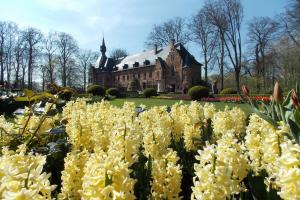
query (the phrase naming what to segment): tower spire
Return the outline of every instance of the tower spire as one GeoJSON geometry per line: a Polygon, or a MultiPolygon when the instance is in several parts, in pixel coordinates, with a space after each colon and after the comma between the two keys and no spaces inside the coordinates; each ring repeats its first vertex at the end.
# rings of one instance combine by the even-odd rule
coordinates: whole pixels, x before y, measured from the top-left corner
{"type": "Polygon", "coordinates": [[[103,35],[102,45],[100,46],[100,50],[103,56],[104,54],[105,56],[106,51],[106,47],[104,37],[103,35]]]}

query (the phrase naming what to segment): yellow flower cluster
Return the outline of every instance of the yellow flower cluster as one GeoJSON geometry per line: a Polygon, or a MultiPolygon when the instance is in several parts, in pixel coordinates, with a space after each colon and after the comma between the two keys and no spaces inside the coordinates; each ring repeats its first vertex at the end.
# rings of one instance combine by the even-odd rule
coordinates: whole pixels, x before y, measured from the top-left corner
{"type": "Polygon", "coordinates": [[[51,199],[51,193],[55,188],[56,186],[51,185],[48,179],[51,175],[41,171],[46,161],[46,157],[39,155],[33,155],[32,153],[26,154],[26,145],[21,145],[17,151],[18,152],[11,151],[6,148],[2,148],[2,155],[0,158],[0,195],[1,199],[15,199],[30,200],[35,199],[39,200],[46,199],[51,199]]]}
{"type": "MultiPolygon", "coordinates": [[[[134,187],[137,182],[134,178],[138,173],[134,171],[140,155],[144,154],[148,159],[148,164],[152,163],[151,172],[151,190],[149,198],[154,199],[181,199],[182,166],[176,151],[170,148],[183,143],[186,151],[198,151],[194,165],[195,175],[193,183],[191,199],[216,200],[229,198],[245,190],[243,180],[251,169],[258,176],[264,169],[267,173],[266,184],[278,190],[280,197],[284,199],[300,199],[300,146],[286,136],[290,128],[281,121],[277,129],[255,114],[250,116],[249,126],[246,126],[246,115],[238,108],[227,108],[223,111],[219,111],[211,104],[202,105],[198,102],[192,102],[188,105],[178,103],[172,106],[169,113],[166,106],[154,107],[137,115],[134,103],[126,103],[120,108],[113,106],[106,100],[88,105],[84,99],[68,102],[63,111],[63,118],[67,121],[66,130],[71,146],[71,150],[65,158],[65,166],[62,175],[62,187],[57,199],[136,199],[134,192],[134,187]],[[203,142],[210,130],[208,126],[211,119],[214,138],[203,147],[198,145],[203,142]]],[[[25,146],[20,146],[17,152],[10,151],[4,147],[0,159],[0,198],[5,199],[51,199],[51,192],[55,187],[51,186],[48,179],[50,175],[42,172],[42,168],[45,163],[45,156],[26,154],[25,146]]],[[[16,119],[16,124],[7,122],[4,117],[0,116],[1,145],[10,141],[6,133],[18,134],[29,118],[25,133],[30,134],[36,129],[42,117],[33,114],[30,118],[26,115],[16,119]]],[[[39,130],[40,133],[52,128],[58,116],[46,118],[39,130]]],[[[45,110],[50,109],[50,103],[45,110]]]]}
{"type": "Polygon", "coordinates": [[[240,135],[240,134],[245,132],[246,122],[246,116],[244,112],[240,109],[235,107],[231,109],[230,110],[227,106],[224,111],[220,111],[215,113],[212,122],[213,120],[213,129],[216,139],[221,138],[223,134],[229,131],[233,131],[235,134],[240,135]]]}
{"type": "Polygon", "coordinates": [[[63,112],[64,118],[68,120],[66,130],[69,136],[73,151],[80,155],[80,157],[70,154],[65,161],[65,169],[63,173],[63,188],[65,189],[60,196],[66,198],[66,197],[75,196],[85,199],[135,199],[133,191],[135,180],[130,177],[131,170],[129,169],[138,159],[138,154],[142,141],[142,132],[140,122],[136,116],[134,103],[125,103],[121,109],[111,106],[108,102],[104,101],[93,104],[86,104],[84,100],[79,100],[75,102],[71,102],[65,107],[63,112]],[[70,177],[74,176],[74,173],[79,173],[78,177],[75,182],[70,177]],[[91,152],[89,159],[88,157],[89,153],[86,152],[91,152]],[[87,151],[81,151],[86,148],[87,151]]]}
{"type": "Polygon", "coordinates": [[[172,123],[172,136],[177,143],[181,138],[182,138],[185,125],[185,119],[187,111],[187,105],[183,105],[182,102],[181,102],[174,104],[171,108],[170,117],[171,115],[172,123]]]}
{"type": "Polygon", "coordinates": [[[179,158],[176,153],[176,152],[171,149],[168,149],[168,153],[162,156],[162,158],[156,159],[153,160],[152,167],[152,177],[153,179],[151,191],[152,197],[154,199],[160,200],[161,199],[175,200],[180,199],[179,193],[181,192],[181,185],[182,173],[180,165],[177,164],[179,158]]]}
{"type": "Polygon", "coordinates": [[[12,138],[10,137],[12,133],[13,134],[17,134],[16,128],[14,124],[10,122],[7,122],[7,121],[4,116],[0,116],[0,140],[1,146],[5,146],[9,144],[9,143],[12,138]]]}
{"type": "Polygon", "coordinates": [[[2,140],[1,139],[2,144],[6,144],[5,140],[9,142],[9,137],[13,134],[19,134],[23,132],[23,133],[27,135],[32,133],[35,132],[39,125],[41,123],[41,124],[37,132],[38,133],[43,133],[48,131],[52,128],[54,127],[56,121],[59,120],[59,115],[56,115],[52,117],[47,117],[41,122],[41,120],[42,116],[33,114],[32,116],[29,116],[29,108],[25,108],[25,115],[19,115],[14,119],[15,123],[7,122],[7,120],[3,117],[5,116],[0,116],[0,132],[4,134],[0,136],[2,140]],[[24,128],[25,126],[25,130],[23,130],[24,128]]]}
{"type": "Polygon", "coordinates": [[[130,177],[131,170],[129,168],[129,163],[125,161],[119,151],[115,150],[110,150],[107,152],[101,152],[93,153],[86,163],[84,170],[84,175],[82,179],[82,189],[80,192],[82,199],[119,199],[126,200],[135,199],[133,190],[135,182],[135,180],[130,177]]]}
{"type": "Polygon", "coordinates": [[[80,199],[80,195],[78,191],[82,189],[82,178],[84,174],[83,170],[86,162],[87,162],[89,155],[88,151],[86,150],[81,151],[77,150],[74,150],[67,154],[67,157],[63,160],[65,161],[64,170],[61,177],[62,181],[62,187],[61,192],[58,197],[58,199],[80,199]]]}
{"type": "Polygon", "coordinates": [[[215,105],[210,103],[205,103],[204,108],[203,106],[204,114],[205,119],[213,119],[214,115],[216,111],[215,105]]]}
{"type": "Polygon", "coordinates": [[[163,155],[167,153],[167,149],[171,143],[172,119],[167,111],[166,107],[162,106],[160,107],[154,107],[146,112],[141,113],[139,119],[142,126],[143,132],[143,140],[144,152],[145,156],[154,158],[159,158],[163,155]]]}
{"type": "Polygon", "coordinates": [[[264,169],[270,174],[277,170],[276,167],[275,162],[278,157],[280,153],[280,142],[282,139],[281,135],[277,134],[280,133],[270,124],[255,114],[250,116],[249,124],[247,127],[245,139],[245,144],[247,148],[251,166],[253,171],[257,174],[264,169]]]}
{"type": "Polygon", "coordinates": [[[194,101],[189,105],[184,105],[176,104],[172,107],[170,116],[173,120],[172,128],[172,135],[176,141],[179,141],[182,137],[184,140],[185,147],[187,151],[196,150],[197,148],[195,141],[201,139],[201,127],[203,127],[206,122],[206,120],[212,117],[214,111],[214,107],[207,104],[203,107],[199,102],[194,101]]]}
{"type": "Polygon", "coordinates": [[[254,114],[250,117],[250,121],[246,132],[248,133],[245,137],[245,143],[248,153],[247,153],[250,159],[250,164],[253,171],[258,175],[263,169],[269,174],[265,181],[268,187],[272,186],[274,188],[278,190],[280,197],[287,200],[294,199],[299,199],[300,195],[300,146],[293,141],[287,138],[286,134],[289,132],[289,127],[281,121],[279,124],[280,125],[277,130],[270,124],[254,114]]]}
{"type": "Polygon", "coordinates": [[[220,200],[228,198],[232,195],[238,194],[245,189],[241,183],[247,175],[249,168],[243,145],[239,143],[235,137],[235,134],[231,131],[223,134],[222,138],[217,141],[217,145],[207,145],[204,149],[198,151],[199,155],[195,157],[201,163],[196,163],[194,167],[195,170],[194,185],[192,188],[193,192],[191,198],[191,199],[212,200],[220,200]]]}
{"type": "Polygon", "coordinates": [[[185,147],[187,151],[196,150],[197,148],[195,144],[195,140],[201,138],[201,127],[204,126],[204,113],[203,106],[201,106],[199,102],[193,101],[189,106],[187,110],[186,115],[184,121],[185,123],[183,136],[185,147]]]}
{"type": "Polygon", "coordinates": [[[285,142],[281,144],[281,155],[277,160],[278,170],[276,174],[275,173],[276,180],[276,184],[280,189],[281,190],[277,193],[279,194],[281,198],[288,200],[295,200],[299,199],[300,195],[300,146],[297,144],[293,144],[292,141],[286,140],[285,141],[285,142]]]}

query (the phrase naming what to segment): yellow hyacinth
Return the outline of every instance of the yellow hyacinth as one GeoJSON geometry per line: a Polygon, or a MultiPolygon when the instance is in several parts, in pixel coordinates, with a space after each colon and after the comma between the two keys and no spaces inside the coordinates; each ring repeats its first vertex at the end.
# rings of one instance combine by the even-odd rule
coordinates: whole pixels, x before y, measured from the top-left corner
{"type": "Polygon", "coordinates": [[[26,145],[21,145],[16,152],[8,150],[7,148],[2,148],[2,154],[0,158],[0,195],[1,199],[41,199],[51,199],[51,192],[57,187],[50,184],[49,178],[51,174],[46,174],[45,172],[41,172],[46,161],[46,156],[36,155],[31,154],[33,153],[26,154],[26,145]]]}

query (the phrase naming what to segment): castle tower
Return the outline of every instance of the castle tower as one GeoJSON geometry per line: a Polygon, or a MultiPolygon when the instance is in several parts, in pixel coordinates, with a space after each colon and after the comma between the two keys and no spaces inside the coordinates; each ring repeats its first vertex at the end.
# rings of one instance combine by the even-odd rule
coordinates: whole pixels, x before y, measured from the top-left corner
{"type": "Polygon", "coordinates": [[[100,47],[101,57],[99,65],[101,69],[102,68],[105,66],[106,59],[107,61],[106,52],[106,47],[104,38],[103,36],[102,45],[100,47]]]}
{"type": "Polygon", "coordinates": [[[106,47],[104,38],[103,36],[102,45],[100,47],[100,51],[102,54],[102,56],[105,56],[106,51],[106,47]]]}

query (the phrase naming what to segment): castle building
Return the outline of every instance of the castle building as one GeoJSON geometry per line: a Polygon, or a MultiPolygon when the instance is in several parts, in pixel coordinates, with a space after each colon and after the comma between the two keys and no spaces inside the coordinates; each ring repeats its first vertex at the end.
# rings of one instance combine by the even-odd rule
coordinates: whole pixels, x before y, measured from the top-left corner
{"type": "Polygon", "coordinates": [[[146,51],[132,55],[117,59],[110,58],[106,56],[106,45],[103,37],[102,45],[100,47],[100,55],[95,64],[90,66],[89,71],[89,84],[97,84],[106,88],[115,87],[123,91],[128,89],[130,84],[134,79],[138,79],[141,90],[148,88],[155,88],[159,92],[186,92],[188,88],[199,83],[201,79],[201,64],[191,55],[181,43],[175,43],[173,39],[167,46],[160,48],[156,46],[152,50],[146,51]]]}

